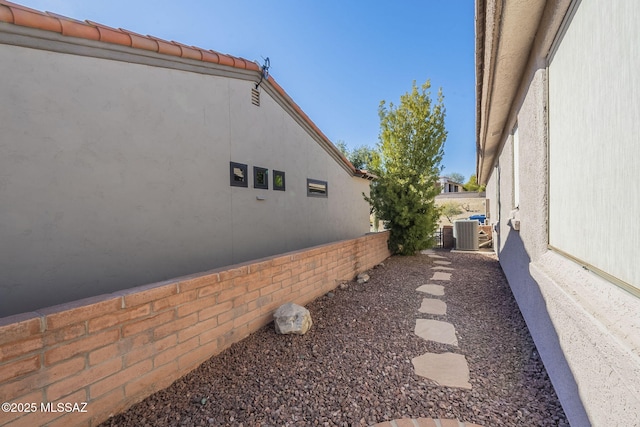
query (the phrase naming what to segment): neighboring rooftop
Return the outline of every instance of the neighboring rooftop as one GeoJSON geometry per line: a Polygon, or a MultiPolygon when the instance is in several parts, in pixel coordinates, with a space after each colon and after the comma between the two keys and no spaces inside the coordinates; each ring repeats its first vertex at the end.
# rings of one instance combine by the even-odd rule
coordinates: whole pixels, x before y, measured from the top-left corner
{"type": "MultiPolygon", "coordinates": [[[[184,44],[174,41],[168,41],[149,35],[143,35],[121,28],[114,28],[91,21],[81,21],[50,12],[43,12],[4,0],[0,0],[0,23],[4,22],[30,28],[58,33],[63,36],[83,39],[124,46],[136,49],[149,51],[172,56],[253,71],[260,74],[261,66],[254,62],[243,58],[184,44]]],[[[368,179],[376,178],[365,170],[356,169],[292,99],[276,81],[272,76],[268,76],[267,81],[290,105],[295,111],[328,145],[334,153],[351,171],[353,175],[368,179]]]]}

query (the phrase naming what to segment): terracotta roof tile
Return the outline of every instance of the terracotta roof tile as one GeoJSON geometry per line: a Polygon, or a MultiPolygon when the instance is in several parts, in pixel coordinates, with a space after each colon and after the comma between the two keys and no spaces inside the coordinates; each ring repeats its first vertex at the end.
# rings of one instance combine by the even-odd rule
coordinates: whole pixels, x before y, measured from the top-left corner
{"type": "Polygon", "coordinates": [[[50,31],[61,33],[62,29],[59,19],[49,16],[42,12],[9,2],[5,2],[6,5],[11,7],[13,16],[13,23],[17,25],[35,28],[50,31]]]}
{"type": "Polygon", "coordinates": [[[131,40],[131,44],[130,46],[134,48],[152,51],[159,52],[159,44],[156,40],[149,37],[141,35],[131,31],[125,29],[119,28],[120,31],[130,36],[131,40]]]}
{"type": "Polygon", "coordinates": [[[202,61],[215,63],[219,63],[219,57],[218,53],[210,50],[203,50],[201,51],[202,55],[202,61]]]}
{"type": "Polygon", "coordinates": [[[177,46],[181,49],[181,56],[185,58],[199,60],[203,60],[203,54],[202,49],[190,46],[185,45],[175,41],[172,41],[172,43],[177,46]]]}
{"type": "Polygon", "coordinates": [[[72,19],[50,12],[45,12],[49,15],[54,18],[58,19],[61,24],[62,30],[62,35],[72,37],[83,38],[93,40],[100,40],[100,32],[95,26],[89,25],[85,22],[72,19]]]}
{"type": "MultiPolygon", "coordinates": [[[[45,13],[4,0],[0,0],[0,21],[37,29],[59,33],[65,36],[93,40],[156,52],[162,54],[207,62],[259,72],[262,68],[254,62],[242,58],[220,53],[212,50],[207,50],[164,40],[151,36],[144,36],[128,30],[111,28],[105,25],[89,21],[80,21],[49,12],[45,13]]],[[[312,128],[323,139],[328,143],[355,175],[366,173],[366,171],[358,171],[352,165],[320,130],[274,79],[270,75],[267,80],[273,87],[312,128]]]]}
{"type": "Polygon", "coordinates": [[[219,61],[219,62],[221,65],[225,65],[233,67],[234,66],[234,62],[232,57],[228,55],[218,53],[219,61]]]}
{"type": "Polygon", "coordinates": [[[0,21],[13,23],[14,21],[13,14],[11,11],[10,7],[0,4],[0,21]]]}
{"type": "Polygon", "coordinates": [[[151,36],[146,36],[150,39],[153,40],[157,43],[158,47],[158,53],[175,56],[182,57],[182,49],[174,43],[158,38],[151,36]]]}
{"type": "Polygon", "coordinates": [[[261,70],[261,66],[255,62],[249,62],[248,60],[247,65],[247,69],[250,70],[255,71],[259,71],[261,70]]]}
{"type": "Polygon", "coordinates": [[[127,46],[131,46],[131,40],[130,36],[117,29],[113,28],[100,24],[91,21],[87,21],[88,24],[97,28],[100,35],[100,41],[107,43],[123,45],[127,46]]]}

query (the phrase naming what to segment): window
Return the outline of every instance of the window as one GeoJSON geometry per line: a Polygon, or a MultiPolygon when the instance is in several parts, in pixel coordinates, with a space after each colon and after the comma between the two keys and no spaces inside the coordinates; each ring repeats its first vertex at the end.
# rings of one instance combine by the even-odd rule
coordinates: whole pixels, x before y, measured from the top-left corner
{"type": "Polygon", "coordinates": [[[244,187],[248,187],[247,174],[248,166],[244,164],[234,162],[230,162],[230,185],[233,186],[244,187]]]}
{"type": "Polygon", "coordinates": [[[285,172],[281,171],[274,170],[273,173],[274,178],[272,179],[274,180],[273,187],[274,190],[285,191],[285,172]]]}
{"type": "Polygon", "coordinates": [[[307,195],[310,197],[322,197],[326,198],[328,195],[328,185],[326,181],[322,181],[313,179],[307,179],[307,195]]]}
{"type": "Polygon", "coordinates": [[[599,8],[593,2],[576,2],[575,13],[556,43],[556,49],[549,58],[548,79],[548,224],[549,245],[600,275],[635,294],[640,296],[640,221],[640,198],[633,184],[640,168],[640,155],[638,109],[640,94],[636,70],[640,69],[640,55],[631,54],[629,40],[638,40],[637,18],[640,14],[640,2],[627,2],[625,8],[599,8]]]}
{"type": "Polygon", "coordinates": [[[268,189],[268,169],[260,167],[254,166],[253,170],[254,172],[254,188],[268,189]]]}

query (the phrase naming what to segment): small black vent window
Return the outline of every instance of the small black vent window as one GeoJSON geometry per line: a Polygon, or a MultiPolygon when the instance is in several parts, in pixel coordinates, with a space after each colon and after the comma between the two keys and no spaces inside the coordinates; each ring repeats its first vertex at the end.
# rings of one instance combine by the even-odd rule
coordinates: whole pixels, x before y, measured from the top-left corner
{"type": "Polygon", "coordinates": [[[253,171],[254,169],[254,188],[268,189],[268,169],[260,167],[254,166],[253,171]]]}
{"type": "Polygon", "coordinates": [[[248,168],[246,164],[243,164],[234,162],[230,162],[230,185],[233,186],[244,187],[248,187],[248,181],[247,174],[248,168]]]}
{"type": "Polygon", "coordinates": [[[251,91],[251,101],[253,105],[260,106],[260,91],[254,88],[252,88],[251,91]]]}

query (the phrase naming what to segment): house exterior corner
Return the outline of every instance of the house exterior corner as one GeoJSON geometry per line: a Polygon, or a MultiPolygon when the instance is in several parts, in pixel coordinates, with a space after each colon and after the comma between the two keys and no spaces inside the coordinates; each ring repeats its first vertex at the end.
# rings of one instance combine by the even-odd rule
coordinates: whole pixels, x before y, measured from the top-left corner
{"type": "Polygon", "coordinates": [[[623,205],[626,219],[640,216],[640,199],[637,194],[611,185],[620,175],[632,176],[639,167],[640,149],[634,136],[639,133],[637,103],[640,92],[630,75],[640,64],[629,40],[640,38],[640,6],[627,0],[614,5],[601,1],[517,2],[496,3],[477,0],[476,5],[477,151],[479,183],[486,184],[486,194],[494,236],[495,250],[571,425],[640,425],[640,279],[640,227],[636,221],[617,220],[613,212],[623,205]]]}

